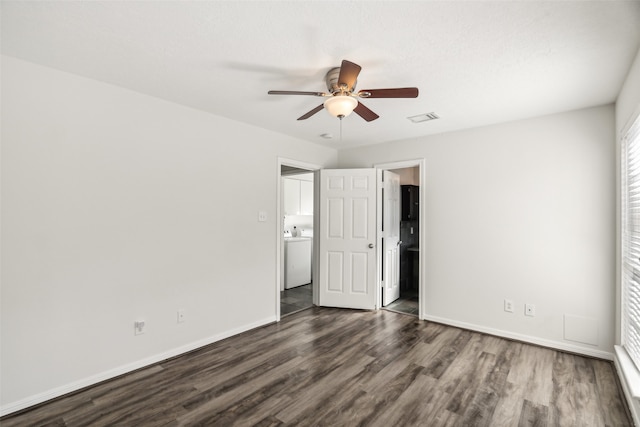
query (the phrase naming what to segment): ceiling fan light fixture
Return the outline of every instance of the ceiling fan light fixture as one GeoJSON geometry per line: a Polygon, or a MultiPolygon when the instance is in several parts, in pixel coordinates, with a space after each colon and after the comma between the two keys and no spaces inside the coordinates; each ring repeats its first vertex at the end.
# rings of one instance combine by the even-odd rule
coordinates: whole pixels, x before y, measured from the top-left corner
{"type": "Polygon", "coordinates": [[[359,102],[357,98],[416,98],[418,94],[418,88],[414,87],[375,89],[370,89],[354,92],[361,67],[353,62],[343,60],[340,67],[335,67],[329,70],[325,76],[325,81],[328,92],[293,91],[287,90],[269,90],[268,95],[306,95],[328,97],[325,102],[301,116],[296,120],[306,120],[325,108],[333,116],[341,119],[354,112],[366,121],[370,122],[379,118],[377,114],[369,109],[363,104],[359,102]]]}
{"type": "Polygon", "coordinates": [[[324,103],[324,107],[331,115],[335,117],[342,118],[347,116],[352,113],[358,104],[358,101],[354,98],[350,96],[346,95],[336,95],[328,98],[324,103]]]}

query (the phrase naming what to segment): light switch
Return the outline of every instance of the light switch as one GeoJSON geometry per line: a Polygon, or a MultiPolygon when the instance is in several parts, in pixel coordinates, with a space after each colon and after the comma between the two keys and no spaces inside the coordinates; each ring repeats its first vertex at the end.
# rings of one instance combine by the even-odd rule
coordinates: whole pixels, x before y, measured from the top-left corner
{"type": "Polygon", "coordinates": [[[266,222],[267,220],[267,212],[265,211],[259,211],[258,216],[258,221],[261,222],[266,222]]]}

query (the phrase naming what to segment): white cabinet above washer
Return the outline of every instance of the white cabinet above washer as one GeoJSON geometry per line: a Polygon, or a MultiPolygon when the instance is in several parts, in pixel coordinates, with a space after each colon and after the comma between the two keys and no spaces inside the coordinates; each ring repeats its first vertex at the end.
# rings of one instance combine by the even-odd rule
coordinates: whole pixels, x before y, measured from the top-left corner
{"type": "Polygon", "coordinates": [[[284,201],[283,205],[285,215],[313,215],[313,181],[307,180],[310,176],[312,180],[312,174],[299,175],[305,179],[294,177],[283,177],[283,191],[284,201]]]}

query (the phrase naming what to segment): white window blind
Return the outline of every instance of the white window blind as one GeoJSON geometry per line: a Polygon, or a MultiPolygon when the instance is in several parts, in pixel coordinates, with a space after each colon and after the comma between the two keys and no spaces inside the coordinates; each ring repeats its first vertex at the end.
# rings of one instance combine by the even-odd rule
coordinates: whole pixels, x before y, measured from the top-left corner
{"type": "Polygon", "coordinates": [[[640,369],[640,117],[637,117],[623,137],[621,150],[622,158],[621,167],[622,175],[621,202],[622,224],[622,270],[623,310],[623,345],[638,369],[640,369]]]}

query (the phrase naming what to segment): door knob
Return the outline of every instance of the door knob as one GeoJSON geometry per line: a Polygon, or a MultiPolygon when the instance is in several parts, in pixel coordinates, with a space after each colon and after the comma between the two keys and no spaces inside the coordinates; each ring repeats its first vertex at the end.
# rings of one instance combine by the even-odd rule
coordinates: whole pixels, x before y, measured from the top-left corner
{"type": "Polygon", "coordinates": [[[403,243],[402,242],[400,239],[397,244],[397,246],[399,246],[403,243]]]}
{"type": "Polygon", "coordinates": [[[371,243],[367,246],[370,248],[374,248],[374,244],[371,243]]]}

